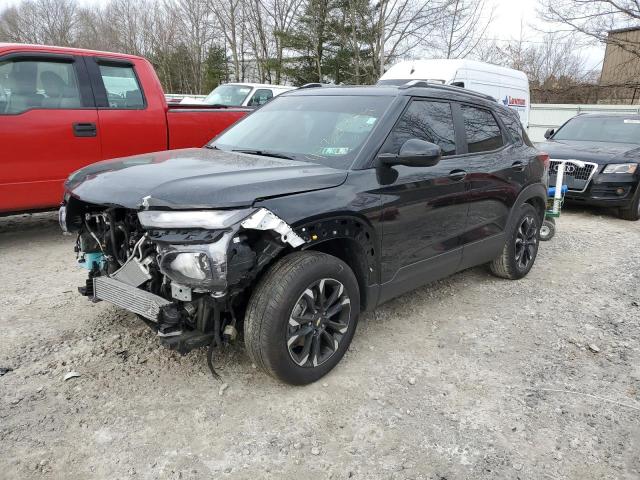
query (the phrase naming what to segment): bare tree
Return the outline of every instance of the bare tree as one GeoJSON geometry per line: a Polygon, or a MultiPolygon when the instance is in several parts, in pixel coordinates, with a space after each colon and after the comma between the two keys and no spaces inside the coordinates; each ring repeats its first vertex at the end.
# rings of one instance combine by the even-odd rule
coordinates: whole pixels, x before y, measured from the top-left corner
{"type": "Polygon", "coordinates": [[[284,52],[283,37],[290,35],[296,20],[300,15],[304,4],[304,0],[269,0],[266,2],[259,2],[264,5],[265,13],[270,19],[271,33],[274,44],[275,52],[274,64],[275,70],[275,83],[278,84],[282,81],[282,66],[284,58],[284,52]]]}
{"type": "Polygon", "coordinates": [[[446,58],[464,58],[472,54],[481,42],[494,16],[494,10],[487,7],[485,0],[474,1],[470,0],[449,0],[444,7],[439,28],[439,36],[437,48],[438,53],[446,58]]]}
{"type": "Polygon", "coordinates": [[[204,67],[208,50],[214,36],[213,14],[210,2],[206,0],[166,0],[165,9],[173,9],[178,26],[179,34],[183,38],[182,44],[184,53],[188,56],[190,72],[193,80],[193,93],[203,93],[204,67]]]}
{"type": "Polygon", "coordinates": [[[611,30],[623,27],[636,26],[640,25],[640,0],[540,0],[541,4],[539,11],[541,18],[555,26],[554,32],[567,32],[572,33],[577,32],[595,41],[606,44],[612,44],[635,56],[640,58],[640,44],[636,41],[629,39],[624,36],[611,36],[607,34],[611,30]]]}
{"type": "Polygon", "coordinates": [[[442,12],[442,4],[435,0],[381,0],[370,9],[367,18],[370,29],[373,33],[371,40],[371,47],[374,71],[380,74],[384,73],[385,64],[396,58],[405,56],[414,49],[420,46],[425,47],[432,45],[428,40],[437,26],[438,19],[442,12]]]}
{"type": "Polygon", "coordinates": [[[241,35],[244,21],[243,14],[243,0],[211,0],[210,7],[217,19],[219,27],[223,33],[227,46],[230,50],[232,59],[234,76],[236,81],[242,81],[242,71],[241,60],[242,52],[244,47],[241,35]]]}
{"type": "Polygon", "coordinates": [[[6,10],[0,16],[0,35],[10,41],[17,42],[29,42],[67,46],[72,45],[78,21],[77,6],[75,0],[28,0],[6,10]]]}

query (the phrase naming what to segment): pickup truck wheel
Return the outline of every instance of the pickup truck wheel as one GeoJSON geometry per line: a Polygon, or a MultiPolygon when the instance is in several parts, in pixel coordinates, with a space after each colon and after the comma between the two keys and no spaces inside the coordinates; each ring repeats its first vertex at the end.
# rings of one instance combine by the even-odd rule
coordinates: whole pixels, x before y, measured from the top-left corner
{"type": "Polygon", "coordinates": [[[634,196],[629,207],[625,208],[619,208],[619,214],[620,218],[631,221],[636,221],[640,219],[640,185],[638,185],[634,196]]]}
{"type": "Polygon", "coordinates": [[[359,288],[354,274],[346,263],[335,257],[321,252],[306,251],[293,253],[280,260],[263,276],[250,298],[247,308],[244,325],[245,344],[250,357],[256,365],[276,378],[294,385],[303,385],[316,381],[327,373],[340,361],[347,349],[355,332],[359,314],[359,288]]]}
{"type": "Polygon", "coordinates": [[[499,277],[513,280],[523,278],[531,269],[536,259],[539,243],[540,215],[532,205],[525,203],[520,207],[520,211],[511,233],[505,244],[502,254],[491,262],[489,266],[491,271],[494,275],[499,277]]]}

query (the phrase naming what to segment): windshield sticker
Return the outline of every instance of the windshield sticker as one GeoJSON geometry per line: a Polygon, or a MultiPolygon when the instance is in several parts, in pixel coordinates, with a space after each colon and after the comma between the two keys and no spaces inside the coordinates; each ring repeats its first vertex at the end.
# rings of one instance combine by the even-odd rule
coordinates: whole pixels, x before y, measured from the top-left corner
{"type": "Polygon", "coordinates": [[[624,123],[627,124],[640,124],[640,120],[630,119],[624,119],[624,123]]]}
{"type": "Polygon", "coordinates": [[[350,152],[350,148],[346,147],[326,147],[322,149],[322,155],[329,156],[333,156],[344,155],[350,152]]]}

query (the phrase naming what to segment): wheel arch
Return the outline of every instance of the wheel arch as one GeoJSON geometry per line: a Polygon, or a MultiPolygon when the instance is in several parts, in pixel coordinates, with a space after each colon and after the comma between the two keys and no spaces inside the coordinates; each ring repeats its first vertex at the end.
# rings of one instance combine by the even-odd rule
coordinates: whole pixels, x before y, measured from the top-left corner
{"type": "Polygon", "coordinates": [[[310,221],[296,227],[295,231],[306,240],[305,244],[298,249],[318,251],[332,255],[343,261],[351,268],[355,275],[359,285],[361,310],[362,312],[375,303],[370,286],[377,284],[379,256],[377,238],[373,227],[365,220],[356,216],[344,215],[310,221]]]}
{"type": "Polygon", "coordinates": [[[547,193],[546,187],[541,183],[537,183],[525,187],[518,196],[511,211],[509,218],[508,228],[511,229],[518,216],[518,212],[520,207],[525,204],[529,204],[533,206],[540,215],[540,222],[543,221],[546,209],[547,193]]]}

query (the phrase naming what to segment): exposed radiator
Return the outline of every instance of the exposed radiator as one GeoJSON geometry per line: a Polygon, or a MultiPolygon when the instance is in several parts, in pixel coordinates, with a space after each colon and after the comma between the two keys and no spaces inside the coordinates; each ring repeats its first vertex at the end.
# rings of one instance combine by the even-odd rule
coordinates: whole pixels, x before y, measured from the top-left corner
{"type": "Polygon", "coordinates": [[[107,277],[96,277],[94,280],[94,298],[107,301],[115,305],[142,316],[155,322],[159,320],[160,308],[171,303],[171,302],[163,298],[115,279],[107,277]]]}

